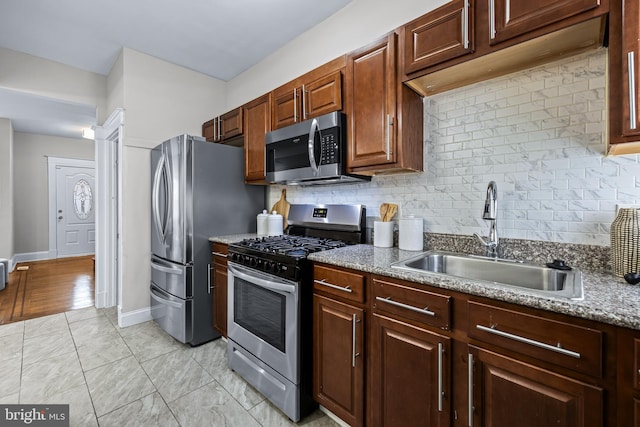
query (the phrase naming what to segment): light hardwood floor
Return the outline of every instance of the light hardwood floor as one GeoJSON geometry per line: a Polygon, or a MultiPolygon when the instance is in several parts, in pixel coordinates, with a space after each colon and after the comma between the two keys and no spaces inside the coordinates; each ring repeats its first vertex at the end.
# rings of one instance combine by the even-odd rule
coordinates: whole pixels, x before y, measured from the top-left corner
{"type": "Polygon", "coordinates": [[[9,276],[9,281],[4,291],[0,291],[0,324],[15,322],[92,306],[94,305],[94,289],[95,285],[94,262],[92,256],[84,256],[41,261],[18,263],[14,270],[9,276]]]}

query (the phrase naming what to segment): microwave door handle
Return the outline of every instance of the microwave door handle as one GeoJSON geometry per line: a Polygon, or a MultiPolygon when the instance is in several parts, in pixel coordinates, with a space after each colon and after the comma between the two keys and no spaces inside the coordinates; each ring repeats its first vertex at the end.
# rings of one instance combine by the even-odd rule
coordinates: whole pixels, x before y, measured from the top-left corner
{"type": "Polygon", "coordinates": [[[315,147],[315,133],[318,132],[319,125],[318,121],[315,117],[311,123],[309,134],[308,147],[308,153],[310,165],[313,171],[314,175],[318,176],[319,172],[319,168],[314,155],[315,147]]]}

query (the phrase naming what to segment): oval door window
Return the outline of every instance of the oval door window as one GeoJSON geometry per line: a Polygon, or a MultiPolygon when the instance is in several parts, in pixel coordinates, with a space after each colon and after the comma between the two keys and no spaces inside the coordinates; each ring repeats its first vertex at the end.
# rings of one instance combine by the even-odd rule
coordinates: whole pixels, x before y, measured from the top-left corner
{"type": "Polygon", "coordinates": [[[88,182],[84,179],[80,179],[74,186],[73,194],[74,206],[75,212],[78,218],[82,220],[86,219],[90,216],[92,208],[92,190],[88,182]]]}

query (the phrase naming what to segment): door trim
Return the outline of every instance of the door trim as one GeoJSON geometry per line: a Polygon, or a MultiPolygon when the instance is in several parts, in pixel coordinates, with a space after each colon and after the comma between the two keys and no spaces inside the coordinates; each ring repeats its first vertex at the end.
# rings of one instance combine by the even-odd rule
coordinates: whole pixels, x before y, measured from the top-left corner
{"type": "MultiPolygon", "coordinates": [[[[96,174],[96,263],[95,286],[95,300],[97,308],[118,306],[118,324],[123,327],[123,318],[120,312],[121,304],[121,295],[122,271],[120,262],[122,255],[121,235],[122,213],[121,203],[122,185],[122,170],[121,166],[124,124],[124,109],[116,108],[102,126],[95,127],[96,156],[97,165],[96,174]]],[[[150,312],[144,316],[150,318],[150,312]]]]}
{"type": "Polygon", "coordinates": [[[49,245],[49,258],[54,259],[58,257],[57,239],[56,208],[56,167],[78,167],[91,168],[95,170],[95,161],[78,159],[47,156],[48,172],[48,207],[49,245]]]}

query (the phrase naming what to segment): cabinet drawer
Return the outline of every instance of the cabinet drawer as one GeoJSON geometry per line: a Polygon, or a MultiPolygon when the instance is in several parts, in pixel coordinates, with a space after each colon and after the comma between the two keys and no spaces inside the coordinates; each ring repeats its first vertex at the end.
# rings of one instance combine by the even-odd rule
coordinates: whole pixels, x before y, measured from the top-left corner
{"type": "Polygon", "coordinates": [[[603,342],[603,333],[597,330],[509,310],[495,307],[472,301],[468,302],[468,334],[469,338],[478,340],[579,372],[598,377],[602,376],[603,342]]]}
{"type": "Polygon", "coordinates": [[[216,243],[215,241],[212,245],[212,252],[214,263],[219,264],[226,266],[227,264],[228,244],[216,243]]]}
{"type": "Polygon", "coordinates": [[[365,301],[364,284],[364,275],[326,267],[322,266],[314,266],[314,290],[320,291],[341,297],[345,299],[362,303],[365,301]]]}
{"type": "Polygon", "coordinates": [[[376,312],[389,314],[395,317],[399,316],[433,326],[446,330],[450,330],[450,315],[451,297],[444,295],[410,287],[377,279],[374,279],[372,289],[373,308],[376,312]]]}

